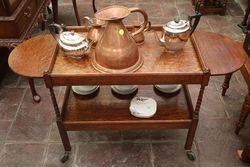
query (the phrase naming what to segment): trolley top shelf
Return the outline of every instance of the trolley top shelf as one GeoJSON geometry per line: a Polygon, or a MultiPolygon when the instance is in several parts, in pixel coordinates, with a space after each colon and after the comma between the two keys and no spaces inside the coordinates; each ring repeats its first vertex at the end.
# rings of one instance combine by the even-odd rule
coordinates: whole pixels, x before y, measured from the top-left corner
{"type": "MultiPolygon", "coordinates": [[[[146,42],[138,48],[144,60],[143,66],[136,73],[110,74],[104,74],[100,73],[93,68],[91,64],[90,57],[86,57],[80,61],[65,57],[58,48],[56,42],[51,35],[40,35],[32,38],[24,42],[15,48],[11,53],[9,57],[9,64],[12,70],[18,74],[27,77],[36,77],[40,78],[45,77],[49,78],[49,82],[50,86],[70,85],[99,84],[107,85],[112,84],[165,84],[170,83],[191,84],[206,84],[208,81],[209,75],[225,75],[236,71],[241,68],[245,61],[247,56],[242,47],[242,43],[236,42],[225,36],[214,33],[202,31],[196,31],[188,42],[183,51],[173,55],[169,53],[164,52],[164,47],[160,45],[155,35],[155,31],[159,36],[162,25],[152,25],[152,31],[145,33],[146,42]]],[[[86,33],[87,27],[75,26],[73,27],[68,27],[69,30],[74,30],[81,33],[86,33]]],[[[131,30],[131,25],[126,27],[131,30]]]]}
{"type": "MultiPolygon", "coordinates": [[[[139,46],[139,53],[143,59],[143,65],[138,71],[129,73],[114,73],[116,74],[100,73],[92,67],[91,60],[93,53],[79,60],[64,56],[63,52],[59,49],[56,51],[49,70],[48,74],[51,78],[54,86],[67,85],[101,84],[103,85],[118,84],[157,84],[163,83],[200,84],[203,82],[205,73],[206,74],[210,75],[208,68],[204,64],[202,58],[197,50],[194,37],[191,38],[187,43],[184,49],[173,54],[174,53],[164,52],[165,47],[160,45],[158,37],[161,33],[158,26],[153,26],[151,31],[145,32],[145,43],[139,46]]],[[[73,29],[81,33],[85,33],[84,29],[78,29],[73,29]]]]}

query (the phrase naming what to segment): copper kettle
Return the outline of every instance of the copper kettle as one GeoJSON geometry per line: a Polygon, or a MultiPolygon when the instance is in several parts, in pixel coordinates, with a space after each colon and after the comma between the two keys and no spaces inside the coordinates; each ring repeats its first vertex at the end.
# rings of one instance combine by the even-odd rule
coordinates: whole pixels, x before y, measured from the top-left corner
{"type": "Polygon", "coordinates": [[[104,31],[102,36],[98,41],[92,61],[94,68],[101,72],[108,73],[117,73],[130,72],[135,71],[140,68],[143,62],[142,58],[139,54],[138,49],[135,40],[131,37],[141,33],[146,27],[148,23],[148,16],[144,10],[137,8],[130,8],[119,6],[113,5],[115,6],[110,6],[96,12],[95,17],[100,20],[106,21],[107,23],[104,31]],[[138,12],[142,14],[144,18],[144,22],[143,22],[138,30],[130,35],[127,29],[124,25],[122,21],[123,19],[133,12],[138,12]]]}

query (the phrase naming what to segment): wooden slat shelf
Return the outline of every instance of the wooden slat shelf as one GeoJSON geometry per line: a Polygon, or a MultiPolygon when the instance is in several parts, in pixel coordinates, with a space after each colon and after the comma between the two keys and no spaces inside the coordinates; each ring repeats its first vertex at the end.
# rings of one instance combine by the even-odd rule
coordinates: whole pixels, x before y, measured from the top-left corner
{"type": "Polygon", "coordinates": [[[160,129],[179,128],[189,128],[192,121],[191,111],[189,109],[187,100],[191,103],[190,99],[185,99],[185,93],[183,89],[177,94],[167,97],[162,94],[154,89],[152,85],[145,86],[139,86],[138,93],[135,95],[150,97],[154,98],[157,102],[157,112],[152,118],[148,119],[140,119],[135,117],[130,114],[129,107],[130,101],[133,97],[122,98],[122,96],[118,97],[113,94],[109,86],[101,86],[98,94],[94,97],[85,98],[81,96],[76,95],[72,92],[71,87],[67,87],[65,95],[64,110],[62,114],[63,118],[63,123],[66,130],[94,130],[101,130],[134,129],[153,129],[161,127],[160,129]]]}

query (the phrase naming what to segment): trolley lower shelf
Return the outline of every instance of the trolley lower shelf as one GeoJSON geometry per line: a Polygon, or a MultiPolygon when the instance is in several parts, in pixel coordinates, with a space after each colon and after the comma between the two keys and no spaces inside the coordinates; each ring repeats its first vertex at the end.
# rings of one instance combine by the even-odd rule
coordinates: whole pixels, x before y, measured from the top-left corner
{"type": "Polygon", "coordinates": [[[101,86],[99,91],[96,96],[88,97],[83,97],[76,95],[72,92],[71,87],[67,87],[65,94],[62,110],[62,118],[64,127],[67,131],[90,130],[107,130],[150,129],[163,129],[190,128],[192,121],[192,113],[193,109],[190,98],[188,90],[186,86],[184,86],[179,93],[171,96],[167,96],[161,93],[154,89],[152,85],[148,85],[146,86],[140,86],[136,95],[150,97],[154,98],[157,102],[157,112],[152,118],[148,119],[140,119],[135,117],[131,115],[129,110],[130,100],[134,97],[129,97],[115,96],[112,92],[110,86],[101,86]]]}

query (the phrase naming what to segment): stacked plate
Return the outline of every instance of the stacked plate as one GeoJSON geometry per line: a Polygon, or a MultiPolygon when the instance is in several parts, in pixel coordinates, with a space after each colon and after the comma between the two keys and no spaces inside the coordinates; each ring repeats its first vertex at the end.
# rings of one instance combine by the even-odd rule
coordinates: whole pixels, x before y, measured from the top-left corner
{"type": "Polygon", "coordinates": [[[122,95],[126,95],[134,93],[138,88],[137,85],[112,85],[111,87],[113,91],[117,93],[122,95]]]}
{"type": "Polygon", "coordinates": [[[174,93],[180,90],[182,86],[177,84],[172,84],[170,85],[154,85],[156,89],[160,91],[160,92],[167,93],[169,94],[174,93]]]}
{"type": "Polygon", "coordinates": [[[72,86],[73,93],[74,91],[76,94],[83,95],[88,95],[93,93],[98,90],[99,86],[94,85],[94,86],[89,85],[87,86],[72,86]]]}

